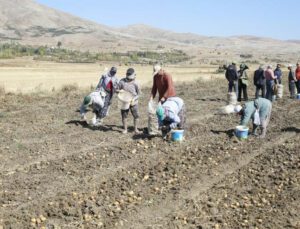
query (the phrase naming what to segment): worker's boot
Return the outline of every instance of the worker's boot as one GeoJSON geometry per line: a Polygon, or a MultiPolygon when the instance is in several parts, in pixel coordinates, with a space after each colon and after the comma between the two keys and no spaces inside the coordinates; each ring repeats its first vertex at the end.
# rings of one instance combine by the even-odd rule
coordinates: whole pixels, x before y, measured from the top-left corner
{"type": "Polygon", "coordinates": [[[122,133],[125,134],[128,132],[127,129],[127,119],[126,118],[122,118],[123,127],[124,129],[122,133]]]}
{"type": "Polygon", "coordinates": [[[134,130],[135,134],[139,134],[140,132],[138,129],[138,119],[134,119],[134,130]]]}

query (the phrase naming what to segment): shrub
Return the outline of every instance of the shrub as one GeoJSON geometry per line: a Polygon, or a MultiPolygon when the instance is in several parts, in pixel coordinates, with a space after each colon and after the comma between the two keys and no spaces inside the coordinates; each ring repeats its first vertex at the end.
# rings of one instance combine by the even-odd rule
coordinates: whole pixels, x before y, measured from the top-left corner
{"type": "Polygon", "coordinates": [[[69,93],[67,92],[77,91],[79,87],[78,86],[77,84],[66,84],[68,85],[64,85],[61,89],[62,92],[66,92],[69,93]]]}

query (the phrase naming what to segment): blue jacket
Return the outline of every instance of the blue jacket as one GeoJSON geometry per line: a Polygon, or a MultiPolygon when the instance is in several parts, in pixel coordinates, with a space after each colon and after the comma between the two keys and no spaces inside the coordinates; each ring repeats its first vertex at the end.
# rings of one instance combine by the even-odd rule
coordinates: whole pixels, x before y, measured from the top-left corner
{"type": "Polygon", "coordinates": [[[252,101],[245,103],[244,111],[241,120],[240,125],[244,125],[245,126],[249,124],[250,119],[254,120],[254,115],[257,109],[259,110],[259,115],[261,120],[265,120],[272,108],[272,102],[267,99],[263,98],[259,98],[252,101]]]}
{"type": "Polygon", "coordinates": [[[274,71],[274,74],[277,78],[278,79],[280,80],[282,77],[282,70],[280,68],[276,68],[274,71]]]}

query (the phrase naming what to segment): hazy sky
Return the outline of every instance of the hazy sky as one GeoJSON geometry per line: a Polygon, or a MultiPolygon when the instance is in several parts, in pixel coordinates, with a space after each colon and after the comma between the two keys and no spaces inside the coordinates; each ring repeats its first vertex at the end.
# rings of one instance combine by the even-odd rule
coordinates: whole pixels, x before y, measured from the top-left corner
{"type": "Polygon", "coordinates": [[[296,39],[300,40],[300,0],[121,0],[86,0],[82,1],[68,0],[35,0],[38,2],[83,18],[88,19],[109,26],[118,27],[122,27],[133,24],[144,24],[163,29],[170,30],[176,32],[189,32],[202,35],[213,36],[252,35],[256,36],[271,37],[284,40],[289,39],[296,39]]]}

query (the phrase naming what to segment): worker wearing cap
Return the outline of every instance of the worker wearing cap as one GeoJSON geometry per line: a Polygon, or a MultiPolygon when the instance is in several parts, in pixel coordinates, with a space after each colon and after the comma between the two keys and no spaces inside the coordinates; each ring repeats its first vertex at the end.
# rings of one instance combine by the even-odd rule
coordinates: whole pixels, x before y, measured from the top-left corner
{"type": "Polygon", "coordinates": [[[121,108],[121,113],[123,128],[124,128],[123,133],[125,134],[128,132],[127,127],[127,118],[130,110],[134,120],[134,131],[137,135],[139,133],[138,126],[139,113],[138,108],[138,100],[140,93],[140,88],[135,79],[136,79],[136,74],[134,69],[132,68],[128,68],[126,73],[126,77],[120,80],[119,85],[119,90],[123,90],[130,93],[132,95],[132,99],[130,103],[129,108],[125,110],[121,108]]]}
{"type": "Polygon", "coordinates": [[[100,124],[99,119],[100,121],[100,112],[103,107],[104,103],[104,94],[99,91],[96,91],[91,93],[87,96],[85,96],[85,97],[80,108],[80,112],[81,118],[87,121],[86,115],[88,106],[91,106],[95,115],[92,121],[93,121],[93,125],[96,126],[100,124]]]}
{"type": "Polygon", "coordinates": [[[257,129],[260,125],[261,130],[261,134],[260,137],[263,138],[265,137],[271,114],[272,106],[272,104],[270,100],[263,98],[259,98],[252,101],[246,102],[243,106],[239,105],[235,106],[234,111],[240,115],[241,115],[241,118],[240,125],[247,126],[251,118],[253,125],[253,129],[252,133],[257,136],[257,129]]]}
{"type": "Polygon", "coordinates": [[[98,84],[96,88],[97,91],[102,91],[100,92],[105,93],[105,96],[104,105],[100,112],[99,116],[100,120],[99,120],[101,124],[103,119],[103,118],[107,116],[109,111],[109,106],[110,108],[112,98],[118,87],[118,78],[116,77],[117,69],[116,67],[111,67],[110,71],[105,74],[102,75],[98,84]]]}

